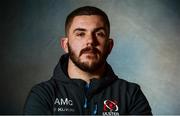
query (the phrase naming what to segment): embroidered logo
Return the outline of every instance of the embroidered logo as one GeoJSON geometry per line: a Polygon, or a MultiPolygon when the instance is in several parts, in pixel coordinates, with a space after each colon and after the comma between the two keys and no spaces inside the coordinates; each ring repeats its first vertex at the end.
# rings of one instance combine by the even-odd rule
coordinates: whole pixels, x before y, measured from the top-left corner
{"type": "Polygon", "coordinates": [[[107,116],[114,115],[118,116],[120,114],[118,112],[119,108],[117,104],[119,103],[115,100],[106,100],[104,101],[103,112],[103,116],[105,116],[109,115],[107,116]]]}
{"type": "Polygon", "coordinates": [[[72,100],[67,99],[69,98],[62,99],[61,97],[60,101],[58,98],[56,98],[54,104],[63,105],[72,106],[73,104],[72,100]]]}
{"type": "Polygon", "coordinates": [[[107,112],[108,111],[112,111],[110,112],[114,111],[118,111],[117,101],[113,100],[115,101],[107,100],[105,100],[104,102],[104,106],[103,110],[107,112]]]}
{"type": "Polygon", "coordinates": [[[73,101],[71,99],[65,98],[59,98],[61,99],[57,98],[56,98],[54,102],[54,112],[74,112],[75,111],[73,101]]]}

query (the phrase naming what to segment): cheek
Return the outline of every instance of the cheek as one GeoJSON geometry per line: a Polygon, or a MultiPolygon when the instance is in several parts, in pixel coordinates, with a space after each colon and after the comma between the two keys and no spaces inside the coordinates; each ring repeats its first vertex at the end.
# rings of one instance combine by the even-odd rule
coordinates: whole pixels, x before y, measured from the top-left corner
{"type": "Polygon", "coordinates": [[[81,50],[81,46],[78,44],[74,42],[70,42],[69,45],[70,45],[73,52],[77,55],[79,55],[79,54],[81,50]]]}
{"type": "Polygon", "coordinates": [[[106,50],[107,52],[108,46],[107,42],[103,41],[99,43],[101,44],[100,45],[98,49],[99,49],[103,54],[106,50]]]}

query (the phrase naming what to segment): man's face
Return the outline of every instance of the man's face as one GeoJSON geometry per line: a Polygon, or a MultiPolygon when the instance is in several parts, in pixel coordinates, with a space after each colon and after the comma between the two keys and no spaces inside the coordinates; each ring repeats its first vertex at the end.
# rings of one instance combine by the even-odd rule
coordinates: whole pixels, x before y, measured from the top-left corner
{"type": "Polygon", "coordinates": [[[68,41],[67,40],[68,51],[70,56],[70,60],[78,67],[84,71],[88,72],[92,72],[96,70],[104,64],[109,53],[110,53],[112,46],[112,40],[108,38],[108,30],[101,17],[97,15],[81,15],[83,16],[78,16],[74,17],[74,18],[69,29],[67,37],[68,41]]]}

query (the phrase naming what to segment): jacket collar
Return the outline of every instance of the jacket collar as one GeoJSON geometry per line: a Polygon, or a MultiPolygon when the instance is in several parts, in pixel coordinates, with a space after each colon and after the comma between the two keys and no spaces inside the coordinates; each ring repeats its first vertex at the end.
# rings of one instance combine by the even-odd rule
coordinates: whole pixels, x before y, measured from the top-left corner
{"type": "MultiPolygon", "coordinates": [[[[87,96],[91,97],[94,94],[99,92],[110,85],[119,78],[114,74],[114,73],[110,65],[106,62],[106,69],[105,73],[106,72],[102,78],[98,79],[91,79],[90,82],[89,88],[90,87],[87,92],[86,91],[87,96]]],[[[68,64],[69,55],[67,54],[63,54],[65,55],[62,55],[60,59],[58,64],[56,66],[54,70],[54,73],[52,79],[53,79],[66,83],[71,84],[75,84],[81,87],[84,87],[86,84],[86,82],[80,79],[71,79],[69,78],[67,70],[68,64]]]]}

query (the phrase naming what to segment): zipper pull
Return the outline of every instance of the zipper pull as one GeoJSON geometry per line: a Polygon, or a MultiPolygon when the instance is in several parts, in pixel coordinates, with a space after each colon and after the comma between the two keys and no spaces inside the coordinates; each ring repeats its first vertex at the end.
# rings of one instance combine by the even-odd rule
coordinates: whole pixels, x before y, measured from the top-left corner
{"type": "Polygon", "coordinates": [[[97,113],[97,108],[98,110],[97,105],[96,103],[95,106],[95,107],[93,111],[93,115],[96,115],[97,113]]]}
{"type": "Polygon", "coordinates": [[[86,110],[87,106],[87,98],[85,96],[84,103],[84,107],[86,110]]]}

